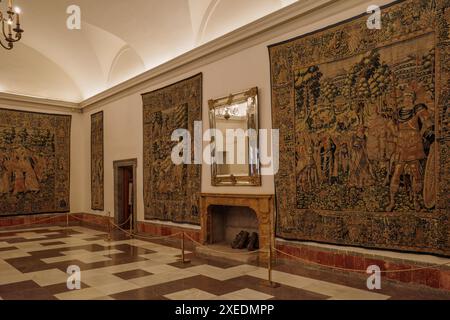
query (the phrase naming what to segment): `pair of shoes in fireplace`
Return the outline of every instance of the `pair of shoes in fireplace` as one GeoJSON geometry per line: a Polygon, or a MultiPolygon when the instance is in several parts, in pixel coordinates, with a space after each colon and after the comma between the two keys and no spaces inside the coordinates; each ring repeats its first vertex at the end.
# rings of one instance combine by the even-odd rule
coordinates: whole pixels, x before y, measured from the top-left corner
{"type": "Polygon", "coordinates": [[[249,251],[254,251],[258,249],[259,249],[259,238],[257,233],[255,232],[254,232],[250,235],[248,243],[247,248],[249,251]]]}
{"type": "Polygon", "coordinates": [[[234,249],[243,249],[247,244],[249,236],[249,233],[245,231],[241,230],[236,236],[232,243],[231,247],[234,249]]]}
{"type": "Polygon", "coordinates": [[[246,231],[241,231],[235,238],[232,243],[232,245],[231,245],[233,249],[242,249],[246,248],[250,251],[253,251],[259,248],[258,234],[254,231],[251,235],[246,231]]]}

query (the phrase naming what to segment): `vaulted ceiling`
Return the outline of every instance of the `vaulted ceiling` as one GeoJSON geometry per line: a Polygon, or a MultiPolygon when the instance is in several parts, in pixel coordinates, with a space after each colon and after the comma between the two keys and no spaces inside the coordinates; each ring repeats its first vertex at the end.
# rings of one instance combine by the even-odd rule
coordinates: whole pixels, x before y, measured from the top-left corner
{"type": "MultiPolygon", "coordinates": [[[[130,78],[155,67],[201,45],[258,19],[296,1],[297,0],[76,0],[14,0],[14,4],[22,8],[22,26],[25,30],[23,39],[12,51],[0,50],[0,91],[10,93],[75,102],[79,102],[130,78]],[[69,16],[66,12],[68,7],[75,4],[81,8],[81,30],[70,30],[65,26],[69,16]]],[[[5,0],[0,5],[5,9],[5,0]]]]}

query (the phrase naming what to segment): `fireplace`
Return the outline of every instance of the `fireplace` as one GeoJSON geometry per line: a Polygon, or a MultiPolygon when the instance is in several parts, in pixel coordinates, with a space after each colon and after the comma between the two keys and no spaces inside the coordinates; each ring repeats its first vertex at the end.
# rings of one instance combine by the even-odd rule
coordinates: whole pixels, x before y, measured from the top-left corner
{"type": "Polygon", "coordinates": [[[246,231],[250,234],[253,232],[259,233],[258,227],[259,223],[255,212],[251,208],[238,206],[233,206],[213,205],[209,208],[211,216],[211,224],[210,237],[208,243],[213,244],[222,243],[230,246],[232,242],[237,234],[242,230],[246,231]]]}
{"type": "MultiPolygon", "coordinates": [[[[201,194],[201,202],[200,206],[201,216],[201,232],[200,236],[201,242],[205,245],[210,245],[220,243],[231,243],[237,233],[243,230],[250,232],[257,232],[259,237],[259,245],[261,249],[268,250],[270,242],[273,244],[274,238],[273,218],[274,214],[273,195],[251,195],[211,194],[207,194],[201,194]]],[[[267,260],[267,254],[260,252],[259,259],[267,260]]]]}

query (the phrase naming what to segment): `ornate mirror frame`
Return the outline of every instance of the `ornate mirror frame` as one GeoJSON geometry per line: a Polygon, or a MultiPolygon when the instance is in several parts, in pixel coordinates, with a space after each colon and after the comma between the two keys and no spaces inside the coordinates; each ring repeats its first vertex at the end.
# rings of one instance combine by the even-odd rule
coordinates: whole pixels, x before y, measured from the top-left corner
{"type": "Polygon", "coordinates": [[[211,133],[211,182],[213,186],[261,186],[260,160],[259,155],[259,135],[258,88],[254,87],[246,91],[224,97],[209,100],[209,113],[211,133]],[[248,165],[248,174],[244,175],[225,174],[219,175],[219,168],[216,144],[216,121],[219,110],[225,110],[225,120],[227,116],[232,117],[227,111],[232,111],[232,107],[244,104],[247,104],[246,116],[247,122],[246,142],[248,150],[248,156],[246,165],[248,165]]]}

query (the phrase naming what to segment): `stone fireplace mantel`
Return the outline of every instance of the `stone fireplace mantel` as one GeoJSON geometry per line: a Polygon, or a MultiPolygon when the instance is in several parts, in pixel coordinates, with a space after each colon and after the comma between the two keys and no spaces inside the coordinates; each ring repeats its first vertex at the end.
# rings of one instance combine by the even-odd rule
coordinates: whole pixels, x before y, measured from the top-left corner
{"type": "Polygon", "coordinates": [[[200,206],[201,220],[201,228],[200,239],[203,245],[207,245],[211,243],[211,237],[213,225],[212,220],[212,206],[222,206],[245,207],[252,209],[256,214],[258,222],[258,228],[260,248],[268,248],[271,242],[273,246],[274,236],[274,195],[255,195],[233,194],[222,194],[202,193],[201,196],[200,206]]]}

